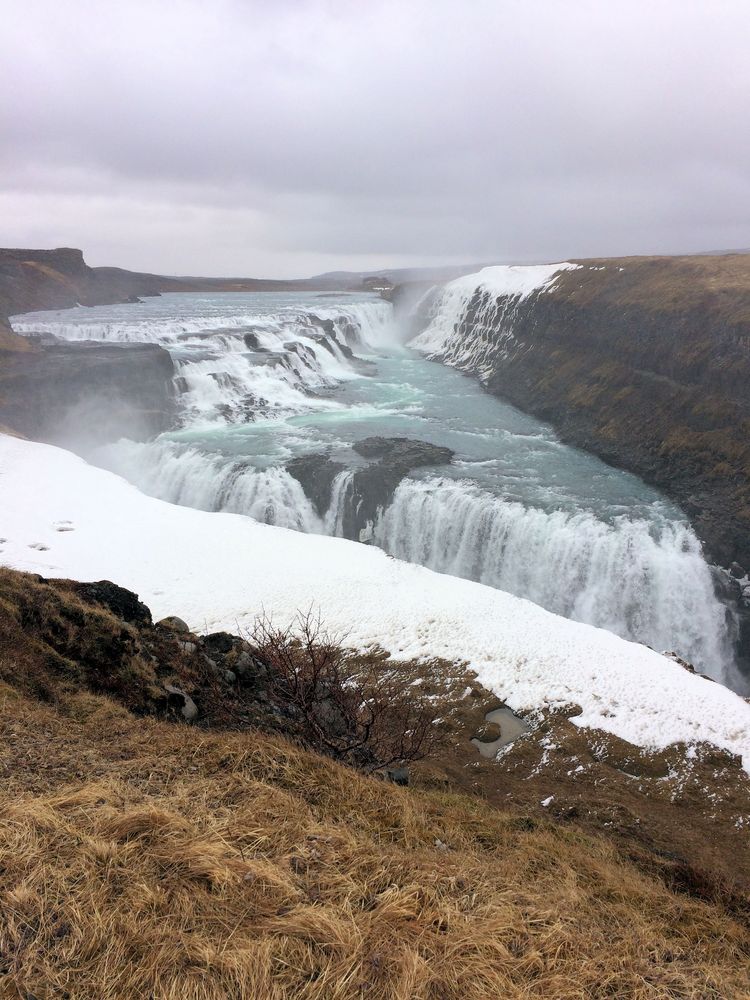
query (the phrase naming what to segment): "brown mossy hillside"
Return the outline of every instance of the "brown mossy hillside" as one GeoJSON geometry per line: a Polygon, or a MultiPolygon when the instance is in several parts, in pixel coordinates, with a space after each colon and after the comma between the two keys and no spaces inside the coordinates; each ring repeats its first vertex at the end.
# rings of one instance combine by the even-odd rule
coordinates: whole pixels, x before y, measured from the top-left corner
{"type": "Polygon", "coordinates": [[[28,695],[55,704],[72,692],[86,690],[115,697],[131,711],[142,713],[156,710],[161,702],[167,703],[162,683],[168,680],[196,685],[202,677],[196,663],[182,651],[173,634],[152,628],[150,611],[136,600],[128,607],[126,598],[135,596],[111,584],[83,585],[70,581],[56,581],[52,584],[40,577],[0,568],[0,678],[28,695]],[[118,612],[106,604],[117,600],[118,596],[123,600],[118,612]]]}
{"type": "Polygon", "coordinates": [[[500,704],[464,666],[441,661],[393,663],[384,652],[355,653],[339,646],[318,646],[316,654],[332,655],[344,687],[391,705],[361,746],[362,726],[340,725],[351,720],[349,698],[337,699],[331,673],[292,677],[289,672],[307,659],[306,645],[282,630],[259,645],[226,633],[202,636],[152,623],[148,609],[130,592],[108,582],[55,581],[0,568],[0,679],[25,696],[60,709],[80,693],[108,696],[138,716],[183,723],[186,696],[196,711],[190,716],[192,731],[259,731],[275,733],[371,772],[413,745],[401,735],[434,720],[416,761],[408,759],[410,785],[424,790],[461,791],[502,809],[510,808],[592,833],[606,835],[620,853],[652,876],[685,893],[717,902],[750,920],[750,855],[746,826],[750,812],[750,781],[737,757],[707,744],[651,751],[636,747],[606,732],[575,726],[576,706],[527,718],[531,731],[504,748],[498,760],[481,758],[470,739],[486,730],[485,715],[500,704]]]}
{"type": "MultiPolygon", "coordinates": [[[[419,758],[434,742],[437,707],[412,685],[412,665],[389,664],[385,652],[356,653],[331,640],[311,618],[301,618],[302,634],[275,627],[261,617],[257,635],[244,638],[223,632],[198,636],[177,618],[153,624],[149,610],[132,593],[108,581],[89,583],[42,578],[0,567],[0,679],[32,697],[57,705],[77,690],[110,696],[135,714],[170,719],[187,719],[202,729],[258,729],[281,733],[303,745],[369,771],[419,758]]],[[[466,686],[465,670],[458,677],[439,681],[443,709],[459,696],[446,693],[466,686]]]]}
{"type": "Polygon", "coordinates": [[[0,370],[1,372],[7,356],[20,352],[26,353],[36,351],[35,345],[29,340],[14,333],[8,322],[4,320],[0,313],[0,370]]]}
{"type": "Polygon", "coordinates": [[[640,1000],[748,998],[749,929],[718,907],[674,893],[621,859],[607,841],[462,796],[398,789],[263,734],[210,733],[132,715],[103,696],[71,693],[53,709],[0,682],[0,992],[3,996],[103,1000],[151,996],[160,1000],[376,998],[380,1000],[483,1000],[487,998],[567,1000],[604,996],[640,1000]]]}
{"type": "Polygon", "coordinates": [[[668,312],[682,313],[707,305],[721,323],[750,323],[750,253],[717,255],[612,257],[577,261],[587,269],[564,273],[555,284],[555,294],[587,304],[604,301],[621,308],[636,306],[668,312]]]}

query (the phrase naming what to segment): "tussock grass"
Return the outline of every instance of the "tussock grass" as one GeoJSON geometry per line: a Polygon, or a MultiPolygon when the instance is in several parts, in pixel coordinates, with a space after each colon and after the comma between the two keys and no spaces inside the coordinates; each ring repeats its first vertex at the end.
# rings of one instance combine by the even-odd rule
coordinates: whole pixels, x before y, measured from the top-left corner
{"type": "Polygon", "coordinates": [[[109,700],[92,694],[73,695],[53,709],[0,685],[0,997],[196,1000],[213,998],[331,1000],[354,997],[436,1000],[502,998],[748,998],[749,932],[718,907],[677,896],[619,859],[607,841],[492,808],[476,798],[399,789],[297,748],[281,739],[254,733],[215,734],[132,716],[109,700]]]}

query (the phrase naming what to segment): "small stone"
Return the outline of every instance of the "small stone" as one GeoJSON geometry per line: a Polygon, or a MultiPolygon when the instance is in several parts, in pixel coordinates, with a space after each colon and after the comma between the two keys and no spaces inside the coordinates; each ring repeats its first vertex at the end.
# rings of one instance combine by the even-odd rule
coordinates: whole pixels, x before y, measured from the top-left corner
{"type": "Polygon", "coordinates": [[[185,621],[176,616],[168,616],[156,623],[156,626],[163,629],[177,632],[190,633],[190,629],[185,621]]]}
{"type": "Polygon", "coordinates": [[[235,683],[237,679],[236,674],[230,670],[226,670],[224,673],[225,680],[229,683],[235,683]]]}
{"type": "Polygon", "coordinates": [[[235,667],[239,672],[246,671],[251,668],[254,662],[254,659],[250,653],[244,650],[237,656],[235,663],[235,667]]]}
{"type": "Polygon", "coordinates": [[[386,779],[393,783],[402,786],[409,786],[409,770],[405,767],[400,767],[396,768],[386,768],[386,779]]]}
{"type": "Polygon", "coordinates": [[[232,650],[236,638],[226,632],[218,632],[209,634],[203,637],[203,646],[211,656],[216,658],[224,656],[232,650]]]}
{"type": "Polygon", "coordinates": [[[179,707],[181,714],[186,721],[193,721],[198,715],[198,709],[191,697],[179,688],[173,685],[165,684],[164,689],[169,695],[169,703],[175,707],[179,707]]]}

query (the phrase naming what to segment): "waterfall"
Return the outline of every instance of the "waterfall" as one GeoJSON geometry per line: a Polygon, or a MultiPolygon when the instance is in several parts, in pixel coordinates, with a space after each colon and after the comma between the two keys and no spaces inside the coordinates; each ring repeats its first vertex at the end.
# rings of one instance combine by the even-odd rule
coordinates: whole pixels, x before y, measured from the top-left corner
{"type": "Polygon", "coordinates": [[[215,302],[201,300],[193,311],[185,311],[179,296],[165,296],[154,308],[168,308],[168,315],[148,314],[139,317],[133,306],[86,310],[68,310],[58,316],[30,313],[13,322],[18,333],[47,333],[66,340],[94,340],[112,343],[153,342],[169,350],[174,362],[181,425],[188,427],[242,423],[266,417],[278,419],[312,410],[340,408],[340,404],[321,395],[347,380],[362,377],[362,362],[356,355],[368,356],[390,345],[394,336],[391,306],[384,301],[346,301],[314,309],[292,305],[270,308],[256,302],[254,312],[237,306],[236,300],[215,302]]]}
{"type": "MultiPolygon", "coordinates": [[[[701,670],[721,681],[732,676],[733,654],[726,609],[715,594],[711,572],[703,557],[699,540],[687,523],[663,518],[650,520],[619,515],[606,521],[585,510],[544,510],[497,497],[466,481],[404,478],[391,500],[374,525],[359,531],[360,540],[373,542],[394,557],[445,573],[471,579],[530,600],[559,615],[594,625],[661,651],[674,650],[701,670]]],[[[163,439],[148,443],[122,442],[101,448],[96,455],[97,463],[123,476],[146,493],[167,501],[205,510],[241,513],[260,521],[301,531],[344,537],[345,517],[356,523],[356,511],[351,510],[353,470],[342,470],[333,481],[329,508],[321,518],[298,481],[282,467],[256,468],[246,462],[163,439]]]]}
{"type": "Polygon", "coordinates": [[[329,508],[323,520],[324,534],[340,537],[344,537],[344,519],[347,512],[346,506],[350,496],[354,472],[350,470],[344,470],[335,477],[331,489],[331,500],[329,508]]]}
{"type": "MultiPolygon", "coordinates": [[[[588,495],[592,484],[590,468],[580,469],[580,483],[561,493],[566,508],[553,510],[530,489],[528,505],[496,496],[497,483],[481,471],[483,456],[474,456],[474,430],[484,425],[481,408],[464,430],[456,406],[469,408],[471,389],[462,390],[455,405],[431,402],[432,411],[399,414],[415,438],[435,420],[447,433],[465,435],[471,460],[453,466],[467,478],[403,478],[385,509],[365,525],[356,464],[333,478],[329,507],[322,516],[282,463],[299,454],[331,451],[336,462],[350,440],[349,417],[362,418],[367,393],[333,394],[347,380],[366,378],[370,370],[363,358],[394,350],[390,305],[380,301],[295,300],[213,297],[195,300],[188,310],[180,296],[165,296],[145,309],[121,306],[24,317],[17,327],[74,339],[159,342],[171,353],[175,366],[181,430],[144,444],[124,440],[97,450],[95,460],[153,496],[190,507],[244,514],[260,521],[306,532],[352,537],[378,545],[393,556],[529,598],[552,612],[607,629],[660,650],[673,649],[717,680],[732,676],[731,615],[715,595],[710,567],[703,560],[699,540],[674,510],[662,514],[655,498],[633,502],[631,491],[588,495]]],[[[521,303],[530,295],[544,294],[567,264],[528,269],[493,268],[450,284],[433,300],[430,326],[412,345],[457,367],[481,373],[515,348],[512,320],[521,303]]],[[[529,450],[512,467],[523,499],[523,476],[538,480],[540,458],[529,450]]],[[[393,433],[392,415],[372,406],[366,421],[383,420],[385,433],[393,433]]],[[[432,401],[432,373],[424,398],[432,401]]]]}
{"type": "Polygon", "coordinates": [[[312,533],[324,533],[323,523],[299,483],[282,468],[256,469],[246,461],[230,460],[221,454],[207,454],[195,448],[182,446],[169,440],[161,439],[143,444],[124,440],[98,449],[94,457],[97,464],[120,475],[148,494],[168,502],[208,511],[222,511],[243,514],[262,522],[312,533]]]}
{"type": "Polygon", "coordinates": [[[550,265],[488,267],[477,273],[466,275],[448,283],[440,291],[430,290],[415,308],[416,314],[426,314],[426,327],[408,345],[436,360],[483,378],[489,377],[502,358],[508,358],[515,348],[513,326],[520,304],[531,295],[538,295],[550,290],[561,272],[582,266],[566,262],[550,265]]]}
{"type": "Polygon", "coordinates": [[[374,541],[392,555],[445,573],[472,579],[526,598],[560,615],[600,627],[661,651],[674,649],[700,669],[721,680],[733,662],[725,609],[715,595],[710,569],[703,559],[699,541],[687,523],[665,520],[658,522],[616,516],[609,524],[586,511],[545,511],[495,497],[471,485],[445,479],[405,480],[397,488],[393,500],[375,526],[374,541]]]}

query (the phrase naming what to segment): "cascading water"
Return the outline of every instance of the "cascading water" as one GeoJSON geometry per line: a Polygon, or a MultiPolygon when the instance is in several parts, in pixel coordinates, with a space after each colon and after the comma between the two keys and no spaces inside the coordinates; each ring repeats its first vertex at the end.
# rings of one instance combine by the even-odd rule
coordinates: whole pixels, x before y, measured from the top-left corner
{"type": "Polygon", "coordinates": [[[494,367],[514,350],[514,322],[519,305],[531,295],[538,295],[553,287],[559,274],[564,271],[577,269],[580,265],[565,262],[551,265],[487,267],[477,274],[469,274],[428,292],[416,308],[426,322],[423,330],[411,342],[412,347],[433,358],[483,379],[492,374],[494,367]]]}
{"type": "MultiPolygon", "coordinates": [[[[643,483],[559,442],[549,428],[483,392],[473,380],[399,347],[390,323],[390,306],[370,296],[241,295],[169,295],[141,304],[24,316],[14,327],[68,338],[158,342],[169,350],[175,362],[180,428],[143,445],[124,440],[99,450],[93,458],[156,497],[194,507],[235,512],[296,530],[341,535],[355,522],[359,539],[373,541],[394,556],[504,589],[561,613],[662,649],[673,649],[717,679],[728,679],[732,668],[731,627],[727,610],[714,593],[711,571],[701,556],[700,544],[681,513],[643,483]],[[359,462],[350,444],[369,435],[403,436],[448,446],[456,452],[455,464],[405,478],[373,523],[358,523],[354,479],[359,462]],[[291,458],[324,452],[342,467],[330,480],[328,510],[316,506],[284,466],[291,458]]],[[[474,371],[488,348],[479,322],[477,338],[467,341],[460,328],[467,302],[474,301],[466,284],[441,301],[419,346],[474,371]]],[[[520,299],[553,282],[556,268],[542,268],[534,281],[511,275],[511,299],[497,300],[498,276],[479,305],[494,324],[498,307],[506,308],[507,348],[512,348],[512,314],[520,299]]]]}
{"type": "Polygon", "coordinates": [[[126,441],[100,448],[96,456],[99,462],[135,484],[144,492],[169,502],[207,511],[221,511],[244,514],[262,522],[312,533],[324,533],[323,523],[299,483],[282,468],[276,467],[257,469],[245,459],[231,461],[219,454],[211,455],[191,447],[182,447],[175,442],[160,440],[146,444],[126,441]]]}
{"type": "Polygon", "coordinates": [[[732,657],[726,630],[725,610],[715,598],[711,572],[703,558],[697,537],[686,524],[669,520],[649,521],[620,515],[608,523],[585,511],[542,510],[503,500],[462,482],[432,478],[425,480],[403,480],[374,530],[374,542],[396,557],[454,575],[469,578],[524,597],[560,615],[608,629],[661,650],[671,649],[676,637],[695,662],[725,664],[732,657]]]}

